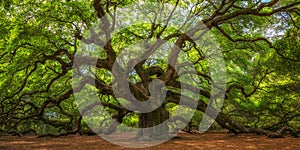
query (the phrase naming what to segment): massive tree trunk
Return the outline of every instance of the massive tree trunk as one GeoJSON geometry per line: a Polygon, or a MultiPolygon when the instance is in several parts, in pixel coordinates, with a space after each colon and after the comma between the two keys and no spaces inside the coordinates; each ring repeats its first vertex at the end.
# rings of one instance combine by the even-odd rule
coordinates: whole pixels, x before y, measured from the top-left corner
{"type": "Polygon", "coordinates": [[[137,134],[136,138],[137,138],[140,140],[161,139],[163,139],[167,138],[168,134],[168,130],[167,123],[162,123],[165,121],[169,118],[169,112],[162,107],[160,107],[155,110],[149,113],[143,113],[139,114],[139,121],[138,125],[139,131],[137,134]]]}

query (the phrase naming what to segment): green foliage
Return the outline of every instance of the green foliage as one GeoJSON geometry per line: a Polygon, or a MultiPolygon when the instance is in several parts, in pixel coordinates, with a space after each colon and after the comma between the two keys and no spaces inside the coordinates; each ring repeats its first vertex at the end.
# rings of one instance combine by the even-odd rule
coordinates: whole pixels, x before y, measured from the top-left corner
{"type": "MultiPolygon", "coordinates": [[[[116,99],[109,90],[103,91],[104,85],[110,88],[115,80],[109,67],[111,59],[98,67],[81,66],[76,70],[73,65],[74,57],[79,54],[92,55],[99,59],[108,60],[107,50],[95,44],[91,46],[96,49],[102,49],[99,53],[86,52],[78,50],[81,45],[77,43],[88,28],[94,26],[97,21],[97,13],[93,7],[93,1],[51,0],[46,1],[26,0],[1,0],[0,5],[0,116],[0,130],[15,131],[22,132],[33,128],[37,133],[56,132],[66,132],[76,130],[80,113],[76,107],[86,102],[84,99],[74,102],[71,83],[81,82],[84,78],[74,79],[74,75],[82,75],[93,76],[104,84],[97,87],[91,84],[86,84],[82,90],[96,91],[99,101],[108,105],[104,108],[108,113],[98,112],[101,117],[95,117],[97,108],[87,112],[92,117],[79,121],[82,130],[87,130],[91,127],[84,121],[91,121],[98,125],[110,126],[112,121],[106,121],[110,116],[126,113],[122,118],[123,124],[129,127],[138,127],[138,113],[118,111],[117,108],[123,109],[122,105],[130,103],[125,99],[116,99]]],[[[288,126],[299,129],[300,120],[299,115],[300,65],[299,12],[299,5],[282,11],[270,16],[260,16],[272,13],[276,8],[295,2],[292,0],[280,1],[277,6],[269,6],[250,13],[235,14],[242,10],[249,11],[258,7],[254,1],[231,1],[235,4],[226,3],[217,14],[214,7],[222,5],[221,1],[216,1],[211,4],[207,1],[180,1],[177,6],[189,10],[188,16],[195,16],[203,19],[210,28],[209,32],[214,34],[216,41],[220,44],[226,64],[227,84],[226,98],[222,113],[227,115],[240,125],[277,131],[284,126],[288,126]],[[234,17],[216,23],[213,22],[231,15],[234,17]],[[264,37],[268,39],[255,41],[264,37]],[[282,36],[275,36],[278,32],[282,36]]],[[[171,26],[164,28],[166,20],[159,24],[150,21],[158,15],[146,9],[144,13],[150,18],[147,23],[141,21],[118,32],[111,37],[111,48],[118,57],[126,50],[133,55],[138,55],[131,45],[153,44],[159,38],[163,39],[171,35],[176,35],[166,41],[171,45],[177,42],[183,32],[171,26]],[[143,44],[142,39],[146,39],[143,44]]],[[[182,49],[193,64],[199,76],[200,83],[191,83],[191,85],[204,91],[197,101],[209,104],[209,98],[205,93],[210,93],[212,82],[209,63],[205,60],[208,56],[203,55],[212,47],[203,43],[197,45],[186,39],[182,45],[182,49]]],[[[141,1],[124,0],[100,1],[111,27],[114,21],[122,24],[127,20],[113,20],[114,10],[132,5],[141,1]]],[[[154,66],[159,68],[165,73],[168,67],[167,60],[162,58],[163,54],[169,56],[171,47],[162,47],[159,54],[146,61],[142,66],[144,70],[150,69],[154,66]]],[[[143,92],[147,93],[146,84],[136,70],[132,70],[128,80],[132,84],[140,88],[143,92]]],[[[197,110],[192,120],[193,125],[198,126],[204,113],[197,110]]],[[[177,104],[165,102],[167,111],[172,115],[179,108],[177,104]]],[[[162,8],[168,4],[175,5],[177,1],[169,0],[159,1],[162,8]]],[[[174,93],[180,94],[180,88],[169,84],[168,88],[174,93]]],[[[149,80],[164,78],[157,74],[152,74],[149,80]]],[[[191,23],[178,17],[174,23],[191,23]]],[[[147,6],[152,7],[155,0],[145,2],[147,6]]],[[[119,130],[128,131],[126,127],[119,127],[119,130]]],[[[179,58],[178,63],[184,61],[179,58]]],[[[88,95],[79,95],[83,97],[88,97],[88,95]]],[[[179,80],[174,78],[174,82],[179,80]]],[[[102,40],[106,38],[101,36],[102,40]]],[[[160,8],[152,8],[156,10],[160,8]]]]}

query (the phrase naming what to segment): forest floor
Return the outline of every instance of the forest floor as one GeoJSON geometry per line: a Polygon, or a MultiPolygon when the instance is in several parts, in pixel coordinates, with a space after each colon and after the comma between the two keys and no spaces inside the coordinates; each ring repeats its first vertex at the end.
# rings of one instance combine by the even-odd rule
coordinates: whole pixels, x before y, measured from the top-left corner
{"type": "MultiPolygon", "coordinates": [[[[177,137],[159,145],[153,147],[143,148],[143,150],[169,150],[210,149],[254,149],[267,149],[265,150],[285,149],[300,150],[300,138],[287,137],[285,138],[269,138],[265,136],[261,136],[250,134],[245,134],[237,135],[221,133],[206,133],[202,134],[198,133],[192,134],[183,133],[179,133],[176,137],[177,137]]],[[[110,150],[124,150],[130,149],[124,147],[118,146],[106,141],[98,136],[89,136],[69,135],[69,136],[54,138],[49,137],[39,138],[35,136],[24,136],[20,137],[16,136],[0,136],[0,150],[31,150],[35,149],[40,150],[91,150],[97,149],[110,150]]]]}

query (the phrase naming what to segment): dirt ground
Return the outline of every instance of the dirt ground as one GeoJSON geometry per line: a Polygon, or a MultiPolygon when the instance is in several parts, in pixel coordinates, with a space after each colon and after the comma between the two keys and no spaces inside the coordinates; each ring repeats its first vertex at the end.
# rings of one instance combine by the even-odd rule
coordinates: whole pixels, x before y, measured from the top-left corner
{"type": "MultiPolygon", "coordinates": [[[[169,150],[210,149],[266,149],[266,150],[285,149],[300,150],[300,138],[287,137],[285,138],[270,138],[263,136],[259,136],[250,134],[238,135],[219,133],[192,134],[180,133],[177,137],[162,144],[153,147],[143,148],[145,150],[151,150],[155,149],[160,150],[169,150]]],[[[41,150],[92,150],[96,149],[101,150],[126,150],[130,148],[122,147],[118,146],[110,143],[98,136],[88,136],[70,135],[70,136],[55,138],[46,137],[42,138],[38,138],[35,136],[25,136],[21,137],[11,136],[4,136],[0,137],[0,149],[3,150],[32,150],[34,149],[41,150]]]]}

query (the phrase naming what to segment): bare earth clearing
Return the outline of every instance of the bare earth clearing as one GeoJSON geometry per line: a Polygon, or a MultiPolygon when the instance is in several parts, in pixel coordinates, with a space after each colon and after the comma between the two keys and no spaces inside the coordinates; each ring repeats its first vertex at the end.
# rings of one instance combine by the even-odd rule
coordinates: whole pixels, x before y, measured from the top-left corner
{"type": "MultiPolygon", "coordinates": [[[[269,138],[264,136],[260,136],[249,134],[237,135],[218,133],[192,134],[180,133],[177,138],[156,146],[152,147],[144,148],[146,150],[151,150],[155,149],[162,150],[173,150],[178,149],[182,150],[191,149],[267,149],[265,150],[274,149],[291,149],[295,150],[300,149],[300,138],[294,138],[290,137],[282,138],[269,138]]],[[[114,149],[119,150],[129,149],[130,148],[121,147],[110,143],[104,140],[98,136],[87,136],[71,135],[66,137],[52,138],[48,137],[44,138],[36,138],[36,136],[25,136],[21,137],[13,136],[4,136],[0,137],[0,150],[17,150],[19,149],[24,150],[30,150],[34,149],[43,150],[78,150],[88,150],[99,149],[110,150],[114,149]]]]}

